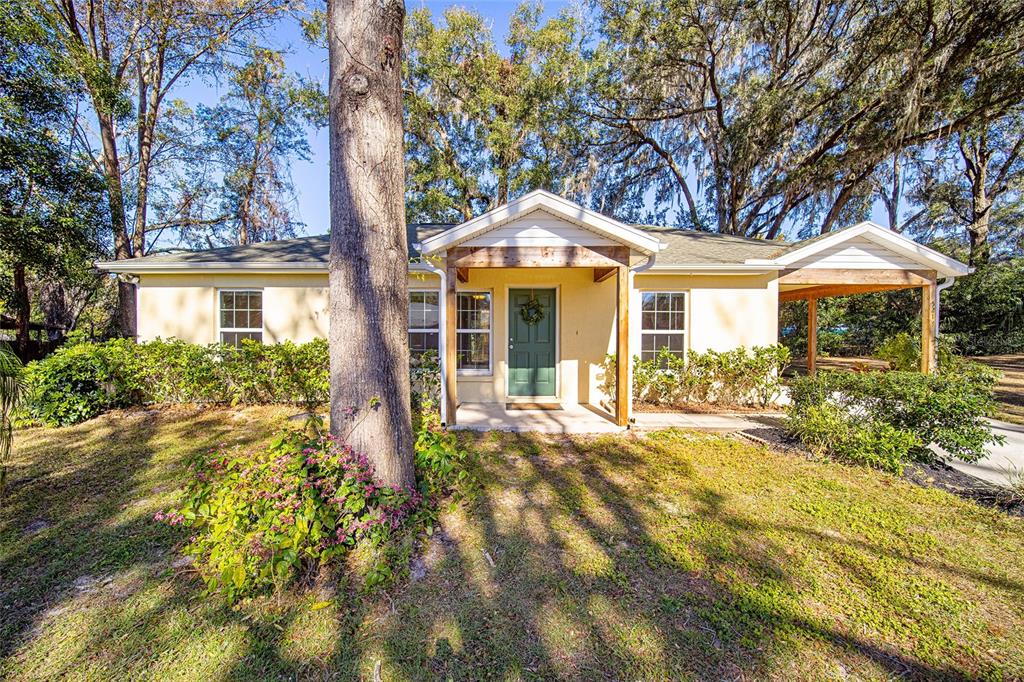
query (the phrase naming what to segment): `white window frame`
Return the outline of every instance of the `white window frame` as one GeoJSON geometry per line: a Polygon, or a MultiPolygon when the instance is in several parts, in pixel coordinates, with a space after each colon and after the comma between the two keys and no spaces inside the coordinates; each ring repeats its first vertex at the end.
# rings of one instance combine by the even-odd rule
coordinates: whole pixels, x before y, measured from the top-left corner
{"type": "Polygon", "coordinates": [[[245,287],[241,288],[220,288],[216,289],[216,309],[217,331],[216,338],[218,343],[223,343],[222,334],[224,332],[235,333],[260,331],[260,344],[265,342],[266,333],[265,326],[265,293],[262,288],[245,287]],[[259,293],[261,296],[261,325],[260,329],[252,328],[225,327],[221,326],[222,314],[222,301],[221,294],[226,292],[239,293],[259,293]]]}
{"type": "Polygon", "coordinates": [[[490,311],[489,320],[489,325],[487,329],[473,329],[456,327],[455,344],[456,371],[458,376],[489,376],[493,375],[494,353],[494,327],[495,307],[493,291],[488,289],[460,289],[456,290],[455,322],[457,326],[459,317],[458,296],[462,294],[485,294],[488,298],[490,311]],[[474,368],[462,369],[458,368],[458,345],[459,335],[463,333],[481,333],[486,332],[488,336],[488,365],[487,369],[474,368]]]}
{"type": "MultiPolygon", "coordinates": [[[[411,288],[407,291],[410,296],[409,305],[412,305],[411,295],[415,293],[432,293],[437,295],[438,299],[438,325],[434,328],[409,327],[407,331],[410,335],[414,333],[436,333],[438,337],[438,345],[436,351],[440,356],[441,350],[441,344],[443,331],[440,324],[441,314],[440,316],[441,306],[445,305],[443,294],[439,289],[423,288],[411,288]]],[[[410,352],[412,352],[411,343],[410,345],[410,352]]]]}
{"type": "MultiPolygon", "coordinates": [[[[639,343],[636,355],[644,362],[643,340],[645,335],[679,335],[683,337],[682,360],[687,361],[689,346],[690,306],[691,302],[688,290],[654,289],[644,289],[639,291],[638,309],[639,321],[638,319],[639,343]],[[682,295],[684,302],[683,320],[685,327],[681,330],[647,330],[643,328],[643,297],[647,294],[652,294],[656,296],[659,294],[682,295]]],[[[659,347],[655,352],[661,352],[659,347]]]]}

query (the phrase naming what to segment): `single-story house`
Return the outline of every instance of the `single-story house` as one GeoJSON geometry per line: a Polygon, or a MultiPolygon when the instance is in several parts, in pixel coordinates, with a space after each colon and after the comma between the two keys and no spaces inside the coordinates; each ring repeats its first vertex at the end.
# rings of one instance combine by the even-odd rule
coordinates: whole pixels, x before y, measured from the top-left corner
{"type": "MultiPolygon", "coordinates": [[[[971,271],[967,266],[899,234],[867,222],[805,241],[786,243],[664,227],[626,224],[539,189],[460,225],[409,225],[409,344],[414,352],[436,348],[442,361],[442,417],[449,426],[458,423],[460,406],[534,404],[583,405],[623,426],[630,420],[630,362],[618,363],[614,380],[608,382],[606,357],[651,358],[662,346],[684,357],[687,352],[775,344],[778,339],[779,302],[807,298],[811,330],[816,330],[816,300],[821,297],[904,288],[922,288],[923,372],[934,368],[938,290],[971,271]],[[602,387],[611,385],[616,395],[606,395],[602,387]]],[[[251,245],[157,254],[135,259],[98,263],[101,269],[131,278],[138,283],[138,339],[175,338],[197,343],[234,342],[247,338],[269,343],[327,336],[329,236],[313,236],[251,245]]],[[[809,337],[809,363],[813,369],[816,333],[809,337]]]]}

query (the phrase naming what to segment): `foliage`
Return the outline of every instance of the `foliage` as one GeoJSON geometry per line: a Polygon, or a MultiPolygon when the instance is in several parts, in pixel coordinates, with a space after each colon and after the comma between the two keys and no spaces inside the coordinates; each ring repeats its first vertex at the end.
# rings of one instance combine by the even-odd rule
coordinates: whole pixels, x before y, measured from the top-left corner
{"type": "Polygon", "coordinates": [[[789,429],[811,447],[828,451],[832,454],[879,465],[891,470],[893,458],[899,456],[905,460],[932,461],[936,456],[928,447],[932,442],[952,455],[966,461],[976,461],[985,456],[985,446],[999,441],[983,419],[995,413],[996,406],[992,391],[998,373],[977,363],[959,362],[950,366],[941,374],[924,374],[913,371],[867,372],[819,371],[816,375],[795,378],[789,385],[791,404],[787,409],[789,429]],[[874,457],[865,451],[872,447],[880,448],[874,457]]]}
{"type": "Polygon", "coordinates": [[[628,0],[598,1],[600,38],[591,65],[592,115],[600,124],[601,143],[595,147],[603,173],[611,176],[601,192],[624,216],[676,211],[689,227],[774,239],[794,220],[805,219],[803,231],[818,233],[866,216],[871,208],[869,175],[896,151],[923,146],[975,124],[1004,115],[1019,99],[1020,64],[1015,49],[1023,30],[1018,2],[999,0],[982,8],[970,0],[946,0],[936,3],[758,3],[628,0]]]}
{"type": "MultiPolygon", "coordinates": [[[[311,439],[300,431],[279,435],[267,449],[216,451],[195,457],[189,465],[192,477],[181,509],[155,515],[158,520],[189,528],[195,534],[184,551],[193,558],[210,591],[222,593],[230,601],[273,586],[280,586],[319,565],[330,563],[363,541],[375,548],[386,542],[419,508],[423,497],[417,490],[397,490],[377,483],[369,460],[327,437],[311,439]]],[[[390,567],[380,564],[369,571],[367,582],[371,587],[392,576],[390,567]]]]}
{"type": "MultiPolygon", "coordinates": [[[[789,360],[789,350],[780,345],[748,348],[741,347],[728,351],[689,352],[684,360],[662,348],[655,359],[644,361],[634,357],[633,378],[633,400],[647,404],[679,406],[689,403],[713,403],[725,405],[748,404],[767,406],[777,398],[781,390],[781,374],[789,360]]],[[[606,371],[606,375],[614,376],[614,371],[606,371]]]]}
{"type": "Polygon", "coordinates": [[[60,54],[51,31],[39,18],[35,5],[24,0],[13,0],[0,8],[0,297],[4,307],[16,313],[19,324],[18,350],[25,358],[28,354],[28,323],[38,295],[56,287],[71,295],[71,307],[80,308],[100,285],[99,277],[86,265],[102,252],[102,240],[98,237],[106,216],[101,208],[103,184],[85,159],[69,152],[62,133],[73,113],[78,97],[65,55],[60,54]]]}
{"type": "Polygon", "coordinates": [[[852,415],[839,406],[825,402],[810,405],[799,412],[799,416],[791,416],[788,425],[791,433],[805,445],[818,454],[826,454],[851,463],[867,465],[893,473],[899,474],[915,449],[919,448],[921,444],[915,433],[899,429],[887,423],[852,415]]]}
{"type": "Polygon", "coordinates": [[[446,9],[443,22],[434,23],[427,8],[412,11],[407,19],[405,37],[404,97],[407,180],[407,212],[410,220],[443,222],[464,221],[539,186],[571,195],[579,192],[579,178],[586,173],[586,126],[581,123],[579,99],[584,95],[581,85],[585,65],[581,50],[585,34],[578,18],[568,10],[542,24],[540,6],[523,3],[511,13],[505,55],[496,46],[487,19],[475,12],[458,7],[446,9]]]}
{"type": "Polygon", "coordinates": [[[16,355],[4,344],[0,343],[0,506],[2,506],[6,485],[13,441],[13,414],[20,402],[24,391],[23,368],[16,355]]]}
{"type": "MultiPolygon", "coordinates": [[[[921,340],[919,336],[915,336],[905,332],[900,333],[886,340],[875,349],[874,356],[889,363],[890,369],[908,372],[919,370],[921,366],[921,340]]],[[[941,371],[955,371],[961,360],[953,351],[953,343],[949,338],[940,335],[938,342],[938,366],[941,371]]]]}
{"type": "Polygon", "coordinates": [[[968,355],[980,355],[1024,352],[1024,257],[978,266],[975,272],[958,280],[956,284],[942,293],[941,332],[952,339],[958,351],[968,355]]]}
{"type": "Polygon", "coordinates": [[[412,394],[412,401],[415,414],[422,414],[431,413],[439,409],[440,399],[441,376],[438,353],[432,349],[421,353],[412,355],[410,362],[410,379],[412,394]]]}
{"type": "Polygon", "coordinates": [[[29,364],[26,369],[27,394],[24,407],[25,419],[53,426],[72,424],[91,418],[109,408],[160,402],[204,402],[239,404],[299,403],[309,412],[328,400],[327,343],[321,338],[301,345],[290,342],[268,345],[245,341],[238,347],[220,344],[201,346],[176,340],[136,343],[129,339],[116,339],[101,343],[79,342],[73,339],[47,358],[29,364]]]}

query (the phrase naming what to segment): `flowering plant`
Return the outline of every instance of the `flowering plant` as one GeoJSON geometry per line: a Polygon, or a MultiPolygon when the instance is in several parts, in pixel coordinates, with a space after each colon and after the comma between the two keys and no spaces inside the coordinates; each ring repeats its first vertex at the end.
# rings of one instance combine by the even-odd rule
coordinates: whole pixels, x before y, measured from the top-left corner
{"type": "MultiPolygon", "coordinates": [[[[184,552],[191,556],[210,590],[223,592],[230,600],[286,581],[322,562],[330,561],[364,540],[377,547],[422,507],[423,497],[416,489],[395,489],[378,483],[368,459],[328,437],[312,438],[301,432],[287,432],[277,437],[267,450],[212,450],[193,459],[188,466],[192,475],[181,509],[156,515],[158,520],[190,528],[194,533],[184,552]]],[[[387,579],[389,569],[370,572],[371,579],[387,579]]]]}

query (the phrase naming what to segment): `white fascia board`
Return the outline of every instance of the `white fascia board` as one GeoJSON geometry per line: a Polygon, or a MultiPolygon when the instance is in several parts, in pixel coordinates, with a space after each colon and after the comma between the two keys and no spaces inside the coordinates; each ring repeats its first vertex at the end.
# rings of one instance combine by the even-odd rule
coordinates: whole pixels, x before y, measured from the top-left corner
{"type": "Polygon", "coordinates": [[[787,266],[812,256],[817,253],[857,237],[862,236],[876,243],[919,262],[924,267],[934,268],[939,274],[955,277],[968,274],[972,271],[969,266],[920,244],[909,238],[868,221],[836,232],[828,237],[789,252],[775,259],[746,259],[745,264],[756,265],[776,264],[787,266]]]}
{"type": "Polygon", "coordinates": [[[543,190],[536,190],[471,220],[423,240],[421,244],[421,254],[430,255],[445,250],[517,217],[542,208],[556,216],[575,223],[646,254],[656,253],[664,248],[663,244],[654,236],[543,190]]]}
{"type": "Polygon", "coordinates": [[[709,264],[705,263],[685,264],[675,264],[655,265],[645,273],[658,274],[734,274],[750,275],[767,274],[783,270],[785,266],[767,262],[763,264],[752,264],[748,262],[741,264],[709,264]]]}
{"type": "MultiPolygon", "coordinates": [[[[137,274],[181,274],[190,273],[205,274],[256,273],[279,274],[303,274],[328,273],[328,263],[298,263],[286,264],[267,262],[238,263],[222,262],[197,263],[179,262],[145,263],[132,259],[113,261],[95,261],[94,266],[100,270],[114,273],[137,274]]],[[[429,266],[421,262],[410,262],[409,271],[432,273],[429,266]]]]}

